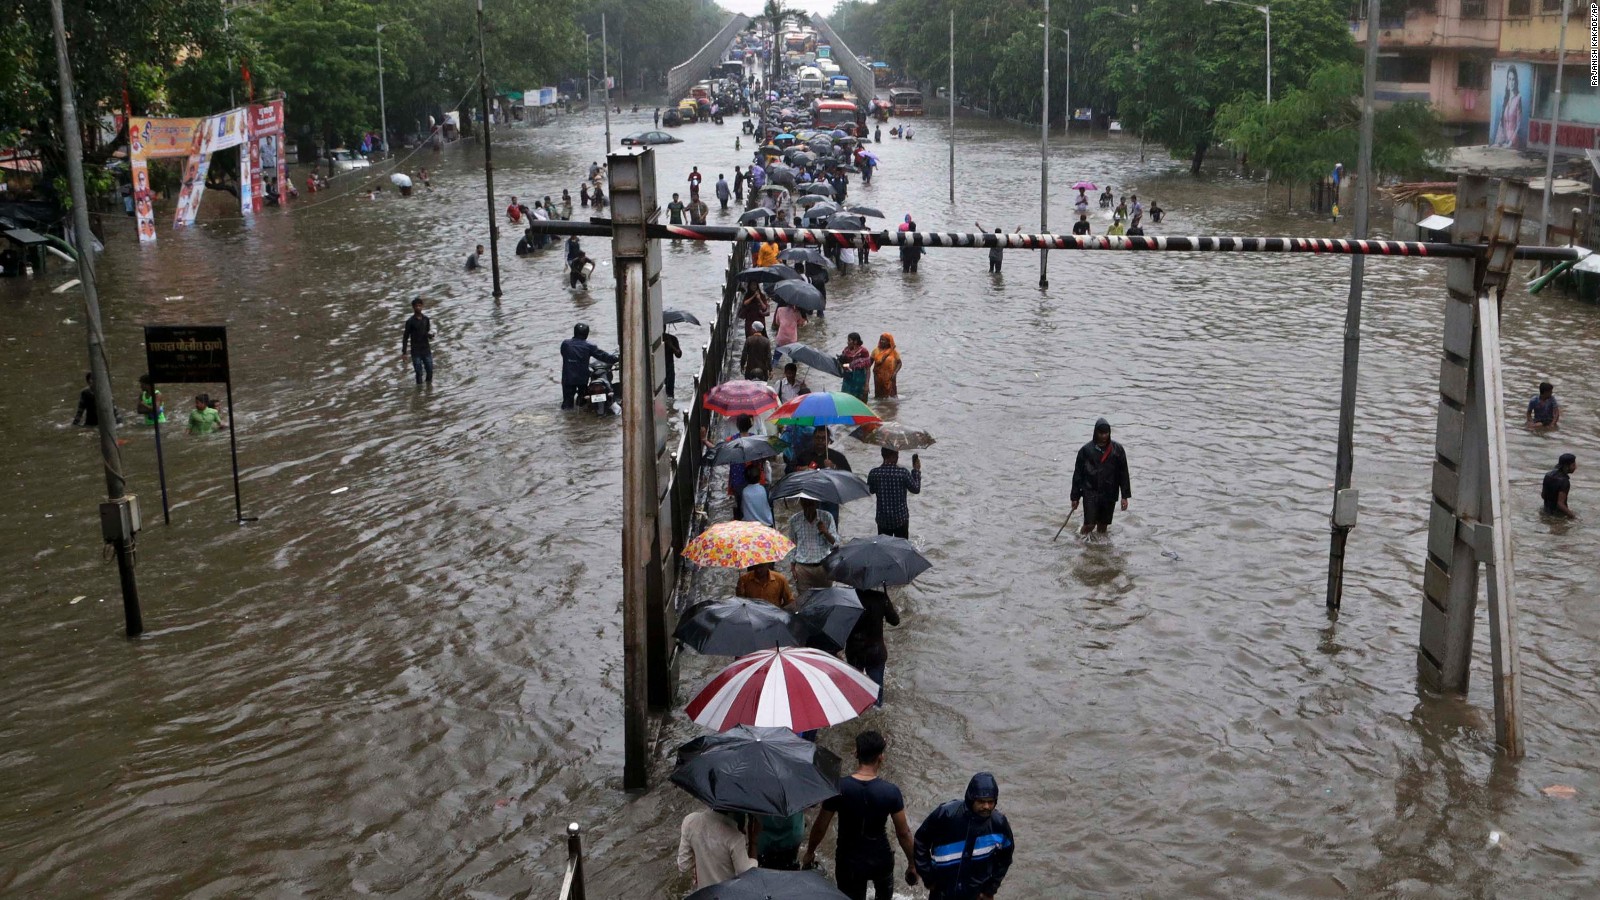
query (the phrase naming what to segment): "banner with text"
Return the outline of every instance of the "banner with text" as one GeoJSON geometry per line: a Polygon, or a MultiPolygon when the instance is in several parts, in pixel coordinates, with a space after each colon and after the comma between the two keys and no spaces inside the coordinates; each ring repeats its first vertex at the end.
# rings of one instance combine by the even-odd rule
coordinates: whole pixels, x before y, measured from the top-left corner
{"type": "Polygon", "coordinates": [[[154,242],[156,238],[152,196],[147,161],[153,159],[184,157],[189,154],[194,137],[204,120],[196,118],[163,118],[135,117],[129,121],[130,171],[138,235],[141,242],[154,242]]]}

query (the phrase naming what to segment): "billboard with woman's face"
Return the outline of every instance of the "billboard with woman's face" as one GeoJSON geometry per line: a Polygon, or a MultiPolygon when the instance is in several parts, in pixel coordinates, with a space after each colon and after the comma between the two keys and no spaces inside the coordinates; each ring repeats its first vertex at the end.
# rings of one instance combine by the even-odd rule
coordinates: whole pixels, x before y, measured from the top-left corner
{"type": "Polygon", "coordinates": [[[1532,64],[1524,62],[1495,61],[1492,66],[1490,122],[1490,138],[1492,146],[1521,150],[1527,148],[1533,89],[1532,64]]]}

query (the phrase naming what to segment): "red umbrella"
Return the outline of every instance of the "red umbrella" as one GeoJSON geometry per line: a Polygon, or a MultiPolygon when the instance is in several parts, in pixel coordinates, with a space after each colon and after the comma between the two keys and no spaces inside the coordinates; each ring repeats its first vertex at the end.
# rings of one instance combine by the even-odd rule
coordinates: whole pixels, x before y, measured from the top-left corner
{"type": "Polygon", "coordinates": [[[714,387],[706,396],[704,402],[705,407],[724,416],[733,417],[744,415],[754,416],[779,406],[781,402],[775,391],[762,381],[739,380],[725,382],[714,387]]]}
{"type": "Polygon", "coordinates": [[[871,679],[832,655],[816,650],[791,647],[760,651],[738,658],[708,683],[685,709],[689,717],[700,724],[722,732],[741,724],[768,727],[786,727],[798,733],[848,721],[875,703],[879,689],[871,679]]]}

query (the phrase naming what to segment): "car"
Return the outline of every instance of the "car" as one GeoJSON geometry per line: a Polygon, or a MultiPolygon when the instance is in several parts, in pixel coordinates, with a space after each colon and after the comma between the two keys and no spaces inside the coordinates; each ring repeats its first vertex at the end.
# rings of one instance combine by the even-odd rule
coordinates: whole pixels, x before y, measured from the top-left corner
{"type": "Polygon", "coordinates": [[[623,146],[643,146],[676,143],[682,142],[682,139],[662,131],[649,131],[636,133],[623,137],[620,142],[623,146]]]}
{"type": "Polygon", "coordinates": [[[345,148],[337,148],[330,151],[327,156],[332,170],[336,172],[345,172],[370,167],[371,164],[369,160],[345,148]]]}
{"type": "Polygon", "coordinates": [[[682,118],[677,109],[668,109],[663,113],[662,120],[662,125],[666,127],[676,127],[683,124],[682,118]]]}

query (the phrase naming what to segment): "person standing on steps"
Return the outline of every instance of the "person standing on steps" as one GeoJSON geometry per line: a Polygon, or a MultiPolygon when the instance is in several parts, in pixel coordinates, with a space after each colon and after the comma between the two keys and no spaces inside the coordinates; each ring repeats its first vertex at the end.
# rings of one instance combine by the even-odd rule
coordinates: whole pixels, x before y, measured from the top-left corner
{"type": "Polygon", "coordinates": [[[1070,497],[1072,509],[1076,511],[1081,501],[1085,508],[1080,533],[1087,534],[1094,530],[1104,533],[1112,521],[1119,494],[1123,511],[1128,510],[1131,488],[1126,453],[1121,444],[1111,439],[1111,426],[1105,418],[1099,418],[1095,424],[1092,440],[1079,449],[1074,468],[1070,497]]]}

